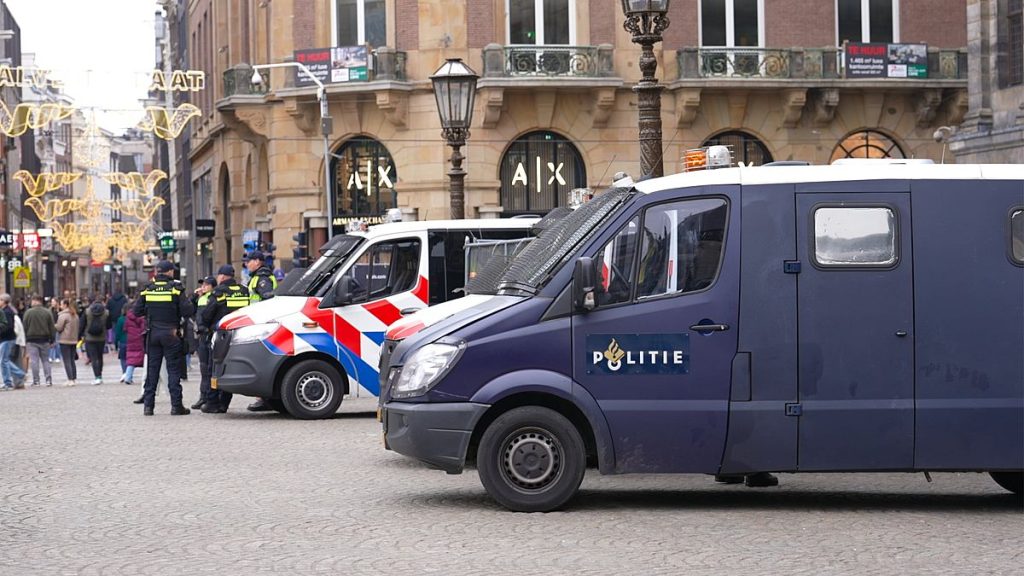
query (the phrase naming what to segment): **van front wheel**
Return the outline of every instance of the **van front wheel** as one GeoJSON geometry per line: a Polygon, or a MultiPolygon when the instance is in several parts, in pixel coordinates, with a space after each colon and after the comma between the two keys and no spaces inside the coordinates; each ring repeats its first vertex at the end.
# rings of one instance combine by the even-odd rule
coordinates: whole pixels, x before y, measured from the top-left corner
{"type": "Polygon", "coordinates": [[[287,370],[281,385],[281,401],[288,413],[296,418],[309,420],[329,418],[335,414],[342,401],[343,394],[342,377],[334,367],[322,360],[310,359],[298,363],[287,370]]]}
{"type": "Polygon", "coordinates": [[[990,472],[990,476],[999,486],[1019,496],[1024,494],[1024,471],[1018,471],[1016,472],[990,472]]]}
{"type": "Polygon", "coordinates": [[[584,475],[586,464],[584,444],[580,433],[570,421],[556,411],[542,407],[532,406],[513,409],[497,418],[484,432],[477,453],[477,466],[481,482],[491,497],[508,509],[521,512],[545,512],[560,508],[576,495],[584,475]]]}

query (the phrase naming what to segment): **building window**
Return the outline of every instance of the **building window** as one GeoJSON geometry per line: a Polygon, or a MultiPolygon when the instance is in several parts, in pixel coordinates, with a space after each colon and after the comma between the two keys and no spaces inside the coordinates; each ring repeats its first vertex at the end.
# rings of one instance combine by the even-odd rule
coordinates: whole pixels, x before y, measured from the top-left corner
{"type": "Polygon", "coordinates": [[[501,198],[502,207],[506,214],[521,214],[526,213],[541,214],[568,203],[568,196],[572,189],[586,187],[586,170],[581,156],[573,144],[559,135],[551,132],[540,131],[527,134],[514,141],[505,152],[500,166],[501,198]]]}
{"type": "Polygon", "coordinates": [[[371,220],[382,217],[388,209],[397,208],[397,194],[394,188],[397,177],[394,161],[385,146],[377,140],[365,137],[357,137],[347,141],[337,150],[332,160],[336,201],[335,225],[345,225],[344,218],[357,218],[371,220]]]}
{"type": "Polygon", "coordinates": [[[838,45],[848,42],[865,42],[890,43],[899,41],[899,0],[836,0],[837,30],[838,45]]]}
{"type": "Polygon", "coordinates": [[[385,46],[387,41],[386,8],[386,0],[336,0],[334,4],[335,37],[333,46],[354,46],[367,44],[374,48],[385,46]]]}
{"type": "Polygon", "coordinates": [[[1007,64],[1006,85],[1017,85],[1024,84],[1024,0],[1009,0],[1007,12],[1007,64]]]}
{"type": "Polygon", "coordinates": [[[704,142],[703,146],[722,145],[728,146],[732,154],[734,162],[742,162],[747,166],[758,166],[773,162],[773,157],[763,142],[748,133],[740,131],[728,131],[711,137],[704,142]]]}
{"type": "Polygon", "coordinates": [[[897,247],[896,214],[893,209],[886,207],[837,207],[821,207],[814,211],[814,253],[815,263],[824,267],[893,267],[898,261],[897,247]]]}
{"type": "Polygon", "coordinates": [[[569,45],[576,43],[576,27],[575,22],[576,2],[568,0],[506,0],[506,18],[508,43],[514,45],[569,45]]]}
{"type": "Polygon", "coordinates": [[[862,130],[851,133],[838,143],[833,152],[830,161],[846,158],[895,158],[900,159],[905,158],[903,151],[893,139],[883,133],[871,130],[862,130]]]}
{"type": "Polygon", "coordinates": [[[700,21],[701,45],[709,47],[721,46],[726,47],[763,47],[764,0],[700,0],[700,21]]]}

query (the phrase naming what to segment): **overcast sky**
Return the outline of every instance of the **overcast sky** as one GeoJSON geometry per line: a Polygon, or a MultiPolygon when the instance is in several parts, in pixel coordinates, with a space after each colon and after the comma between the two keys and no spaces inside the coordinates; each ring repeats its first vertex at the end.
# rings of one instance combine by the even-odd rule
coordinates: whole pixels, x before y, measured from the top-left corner
{"type": "Polygon", "coordinates": [[[77,106],[84,109],[95,108],[101,125],[115,132],[136,125],[143,116],[143,108],[138,99],[146,97],[151,73],[155,65],[154,14],[159,8],[154,0],[4,0],[22,31],[22,52],[35,52],[37,67],[54,71],[52,76],[64,82],[65,92],[75,100],[77,106]]]}

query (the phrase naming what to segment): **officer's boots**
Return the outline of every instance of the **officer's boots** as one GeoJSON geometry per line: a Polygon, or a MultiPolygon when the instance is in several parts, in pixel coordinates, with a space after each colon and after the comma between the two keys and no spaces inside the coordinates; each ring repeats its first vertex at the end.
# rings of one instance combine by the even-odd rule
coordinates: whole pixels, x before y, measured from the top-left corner
{"type": "Polygon", "coordinates": [[[170,413],[172,415],[186,415],[190,414],[191,410],[187,408],[182,405],[172,406],[170,413]]]}

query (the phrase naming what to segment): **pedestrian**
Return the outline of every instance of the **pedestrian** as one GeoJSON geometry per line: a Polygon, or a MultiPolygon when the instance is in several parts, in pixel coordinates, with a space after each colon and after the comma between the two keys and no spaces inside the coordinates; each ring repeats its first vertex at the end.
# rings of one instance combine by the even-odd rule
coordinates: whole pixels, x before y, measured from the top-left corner
{"type": "Polygon", "coordinates": [[[102,376],[106,338],[106,331],[107,319],[109,314],[100,298],[96,298],[94,302],[90,305],[83,316],[83,321],[80,328],[81,334],[84,341],[86,353],[94,375],[92,385],[102,385],[102,376]]]}
{"type": "Polygon", "coordinates": [[[0,376],[2,376],[3,384],[1,390],[10,390],[23,387],[23,383],[25,375],[24,371],[12,361],[12,354],[16,345],[16,313],[11,304],[12,300],[10,294],[4,293],[0,295],[0,309],[3,317],[0,321],[0,376]]]}
{"type": "Polygon", "coordinates": [[[202,324],[202,316],[204,311],[211,302],[210,297],[218,281],[211,276],[205,278],[193,294],[193,301],[195,309],[196,343],[197,354],[199,358],[201,378],[200,382],[199,399],[190,408],[195,409],[202,409],[210,393],[210,380],[211,376],[210,363],[210,333],[206,326],[202,324]]]}
{"type": "Polygon", "coordinates": [[[114,332],[114,328],[123,313],[128,301],[127,297],[122,293],[120,289],[115,289],[113,296],[109,297],[106,303],[106,308],[108,312],[108,318],[107,322],[110,333],[109,341],[114,345],[115,350],[118,350],[114,332]]]}
{"type": "Polygon", "coordinates": [[[61,310],[55,327],[58,333],[57,339],[65,372],[67,379],[66,386],[76,386],[77,370],[76,362],[77,356],[76,347],[79,337],[79,317],[74,300],[66,297],[61,304],[61,310]]]}
{"type": "Polygon", "coordinates": [[[122,372],[119,382],[126,383],[127,371],[127,341],[125,329],[126,319],[126,313],[131,305],[126,301],[122,308],[114,325],[113,332],[114,344],[116,348],[122,372]]]}
{"type": "Polygon", "coordinates": [[[197,322],[204,347],[200,348],[200,359],[203,376],[204,388],[208,390],[201,411],[205,413],[226,413],[232,398],[231,394],[211,387],[210,380],[212,373],[212,351],[210,344],[212,336],[223,317],[248,305],[250,296],[248,289],[235,281],[235,272],[233,266],[226,264],[218,269],[217,286],[212,290],[208,304],[197,318],[197,322]],[[203,368],[204,358],[203,349],[205,349],[205,368],[203,368]]]}
{"type": "MultiPolygon", "coordinates": [[[[15,346],[11,355],[12,361],[15,364],[22,370],[23,374],[27,371],[28,364],[26,350],[26,340],[24,326],[21,319],[23,313],[15,314],[15,346]]],[[[22,383],[22,388],[25,386],[22,383]]]]}
{"type": "Polygon", "coordinates": [[[156,388],[162,364],[166,358],[168,377],[168,389],[171,399],[171,415],[187,415],[191,411],[182,404],[182,391],[180,383],[182,348],[181,324],[183,320],[193,315],[194,309],[190,300],[183,292],[183,284],[173,279],[174,265],[165,259],[156,264],[156,274],[152,282],[146,286],[133,308],[136,315],[146,317],[149,328],[147,343],[147,373],[144,395],[144,415],[153,416],[156,388]]]}
{"type": "MultiPolygon", "coordinates": [[[[145,362],[146,319],[135,314],[133,301],[124,316],[124,329],[126,345],[125,362],[126,366],[124,378],[125,384],[134,384],[134,369],[143,367],[145,362]]],[[[143,389],[139,397],[134,403],[142,404],[144,400],[144,381],[143,389]]]]}
{"type": "Polygon", "coordinates": [[[41,296],[33,296],[31,300],[31,308],[25,312],[23,323],[26,341],[26,349],[30,363],[32,378],[32,386],[40,386],[39,369],[41,364],[47,387],[52,386],[52,378],[51,367],[48,356],[53,341],[57,333],[55,324],[51,311],[45,307],[41,296]]]}
{"type": "MultiPolygon", "coordinates": [[[[56,334],[51,344],[49,351],[49,360],[51,363],[60,361],[59,346],[56,334]]],[[[51,313],[55,325],[59,316],[60,308],[58,300],[55,296],[49,299],[49,310],[51,313]]]]}
{"type": "MultiPolygon", "coordinates": [[[[272,298],[277,287],[277,281],[270,268],[266,265],[264,253],[258,251],[253,251],[248,255],[245,264],[250,276],[247,286],[251,304],[272,298]]],[[[273,409],[264,397],[259,399],[247,406],[247,410],[255,412],[268,411],[273,409]]]]}

